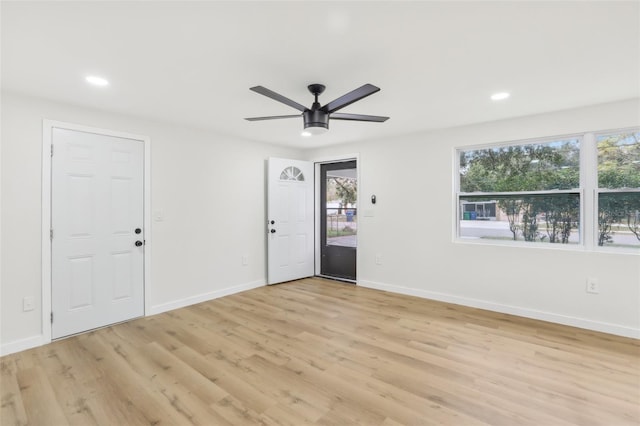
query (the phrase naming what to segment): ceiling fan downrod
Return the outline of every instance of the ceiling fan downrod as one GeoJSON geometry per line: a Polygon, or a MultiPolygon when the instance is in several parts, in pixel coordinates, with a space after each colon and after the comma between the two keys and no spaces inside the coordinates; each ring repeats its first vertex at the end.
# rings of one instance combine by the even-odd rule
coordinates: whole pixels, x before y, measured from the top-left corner
{"type": "Polygon", "coordinates": [[[328,130],[329,118],[329,114],[321,110],[321,106],[318,100],[318,96],[323,93],[326,87],[321,84],[312,84],[308,86],[308,90],[314,95],[315,99],[310,110],[303,111],[304,129],[317,128],[317,133],[321,133],[328,130]],[[320,130],[325,129],[327,130],[320,130]]]}

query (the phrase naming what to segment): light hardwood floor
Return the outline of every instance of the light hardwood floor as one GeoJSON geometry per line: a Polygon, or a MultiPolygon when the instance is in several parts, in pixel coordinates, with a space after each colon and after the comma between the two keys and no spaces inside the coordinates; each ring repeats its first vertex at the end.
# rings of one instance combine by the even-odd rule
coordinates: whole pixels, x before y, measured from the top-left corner
{"type": "Polygon", "coordinates": [[[639,341],[635,340],[317,279],[305,280],[256,289],[182,309],[109,327],[1,358],[1,424],[64,425],[348,425],[353,424],[370,425],[640,425],[639,341]]]}

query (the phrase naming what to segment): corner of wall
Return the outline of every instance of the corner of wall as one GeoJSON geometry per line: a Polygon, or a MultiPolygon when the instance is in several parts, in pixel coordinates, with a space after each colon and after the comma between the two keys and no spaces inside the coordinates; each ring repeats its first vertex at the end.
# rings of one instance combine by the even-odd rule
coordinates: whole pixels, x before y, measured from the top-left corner
{"type": "Polygon", "coordinates": [[[640,329],[609,323],[591,320],[554,313],[530,309],[517,306],[506,305],[488,301],[419,289],[400,286],[365,280],[358,280],[358,285],[363,287],[385,291],[448,303],[513,315],[531,319],[545,321],[600,332],[631,338],[640,339],[640,329]]]}
{"type": "Polygon", "coordinates": [[[144,316],[150,316],[200,303],[245,291],[264,286],[267,284],[265,279],[258,280],[226,288],[189,297],[165,303],[163,303],[151,306],[144,316]]]}
{"type": "Polygon", "coordinates": [[[34,336],[10,342],[0,345],[0,356],[10,355],[11,354],[41,346],[48,343],[43,335],[36,335],[34,336]]]}

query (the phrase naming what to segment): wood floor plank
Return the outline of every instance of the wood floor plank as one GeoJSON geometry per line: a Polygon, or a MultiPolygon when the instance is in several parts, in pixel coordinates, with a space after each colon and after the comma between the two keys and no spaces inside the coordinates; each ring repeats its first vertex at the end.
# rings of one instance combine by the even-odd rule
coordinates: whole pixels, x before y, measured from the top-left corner
{"type": "Polygon", "coordinates": [[[28,420],[27,424],[69,424],[62,408],[56,400],[56,393],[45,371],[42,367],[36,366],[28,369],[21,370],[17,372],[17,379],[28,420]]]}
{"type": "Polygon", "coordinates": [[[315,421],[325,414],[333,399],[332,393],[319,387],[317,383],[310,383],[302,379],[299,374],[288,369],[284,366],[274,364],[258,355],[255,355],[243,361],[242,365],[247,367],[254,371],[258,371],[263,375],[272,383],[274,388],[279,393],[278,402],[279,406],[288,406],[292,412],[298,413],[301,418],[310,419],[315,421]]]}
{"type": "Polygon", "coordinates": [[[22,394],[17,379],[17,367],[14,360],[10,358],[6,358],[0,361],[0,369],[1,373],[0,378],[0,399],[1,403],[0,407],[0,425],[26,425],[28,421],[26,412],[22,398],[22,394]]]}
{"type": "Polygon", "coordinates": [[[374,377],[364,376],[353,370],[340,364],[331,367],[329,373],[343,378],[360,388],[368,390],[382,397],[385,404],[384,411],[388,418],[403,424],[437,424],[448,423],[463,424],[469,426],[486,424],[472,417],[463,415],[437,403],[397,387],[388,382],[381,381],[374,377]]]}
{"type": "Polygon", "coordinates": [[[48,345],[1,358],[0,393],[2,400],[0,419],[1,425],[252,425],[279,426],[320,425],[415,426],[432,425],[543,425],[556,426],[587,425],[620,426],[640,424],[640,341],[508,315],[379,291],[317,278],[312,278],[273,286],[267,286],[79,335],[48,345]]]}
{"type": "Polygon", "coordinates": [[[120,346],[111,346],[105,339],[105,334],[113,334],[113,327],[91,332],[86,338],[81,339],[88,355],[95,360],[95,368],[99,370],[102,376],[94,386],[98,386],[104,399],[101,403],[106,405],[104,411],[125,424],[137,425],[184,424],[190,424],[188,416],[178,410],[169,397],[156,387],[152,386],[152,378],[139,374],[126,359],[127,351],[120,346]]]}
{"type": "Polygon", "coordinates": [[[178,419],[183,424],[204,425],[214,422],[224,425],[225,421],[207,406],[227,394],[212,382],[210,384],[208,393],[201,391],[202,380],[184,380],[185,373],[177,359],[173,357],[159,344],[151,343],[143,348],[138,349],[121,340],[114,332],[106,332],[101,334],[102,341],[111,346],[122,362],[127,364],[145,384],[146,388],[156,390],[170,405],[172,415],[178,419]],[[199,394],[204,397],[204,401],[198,399],[199,394]]]}
{"type": "Polygon", "coordinates": [[[221,367],[215,357],[210,355],[206,357],[199,353],[188,347],[182,347],[174,352],[174,354],[209,380],[215,383],[228,394],[232,396],[236,399],[242,401],[255,412],[261,413],[275,404],[275,399],[269,397],[257,389],[251,384],[235,375],[228,369],[221,367]]]}
{"type": "Polygon", "coordinates": [[[46,356],[41,358],[42,368],[49,372],[49,378],[55,385],[55,397],[68,420],[69,424],[83,426],[100,424],[99,418],[93,413],[88,402],[96,397],[97,390],[89,385],[99,377],[94,370],[86,366],[81,357],[76,356],[73,350],[76,346],[66,341],[60,341],[50,347],[47,351],[46,356]],[[87,390],[82,396],[78,396],[76,390],[80,386],[87,390]]]}

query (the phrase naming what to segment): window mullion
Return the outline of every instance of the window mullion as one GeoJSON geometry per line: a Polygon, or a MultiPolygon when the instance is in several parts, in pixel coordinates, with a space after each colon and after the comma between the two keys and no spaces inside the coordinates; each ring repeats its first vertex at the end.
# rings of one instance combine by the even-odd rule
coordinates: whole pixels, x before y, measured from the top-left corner
{"type": "Polygon", "coordinates": [[[592,250],[596,245],[596,239],[598,223],[597,218],[597,160],[597,149],[595,135],[592,133],[586,133],[583,138],[580,153],[580,182],[582,190],[582,207],[581,211],[582,217],[580,223],[580,231],[583,238],[582,243],[587,250],[592,250]]]}
{"type": "Polygon", "coordinates": [[[484,196],[489,197],[495,196],[499,196],[530,195],[543,195],[566,194],[574,194],[580,192],[580,188],[574,188],[576,189],[562,190],[555,190],[525,191],[496,192],[460,192],[457,196],[484,196]]]}

